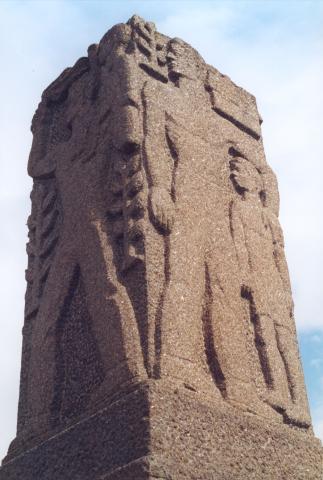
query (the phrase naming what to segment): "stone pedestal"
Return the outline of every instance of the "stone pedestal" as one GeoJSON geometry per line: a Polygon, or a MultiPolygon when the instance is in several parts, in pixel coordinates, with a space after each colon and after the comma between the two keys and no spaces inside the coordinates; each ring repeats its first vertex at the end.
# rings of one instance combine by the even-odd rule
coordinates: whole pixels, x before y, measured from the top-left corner
{"type": "Polygon", "coordinates": [[[173,382],[151,381],[137,387],[97,412],[6,463],[0,471],[0,480],[60,480],[64,479],[79,480],[143,480],[147,479],[190,480],[241,480],[251,479],[260,480],[320,480],[323,460],[320,442],[309,433],[302,433],[284,424],[277,424],[251,414],[241,414],[240,410],[223,402],[215,402],[196,392],[176,386],[173,382]]]}

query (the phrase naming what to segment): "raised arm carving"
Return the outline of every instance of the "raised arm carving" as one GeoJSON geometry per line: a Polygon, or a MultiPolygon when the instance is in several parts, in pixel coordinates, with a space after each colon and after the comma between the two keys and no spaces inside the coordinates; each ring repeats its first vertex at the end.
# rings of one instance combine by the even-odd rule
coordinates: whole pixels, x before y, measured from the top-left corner
{"type": "Polygon", "coordinates": [[[172,175],[174,163],[167,144],[165,110],[160,109],[156,100],[156,91],[155,86],[147,82],[143,90],[144,120],[144,127],[145,135],[144,148],[149,190],[149,203],[154,223],[166,233],[171,231],[174,221],[174,203],[171,195],[172,183],[172,175]]]}

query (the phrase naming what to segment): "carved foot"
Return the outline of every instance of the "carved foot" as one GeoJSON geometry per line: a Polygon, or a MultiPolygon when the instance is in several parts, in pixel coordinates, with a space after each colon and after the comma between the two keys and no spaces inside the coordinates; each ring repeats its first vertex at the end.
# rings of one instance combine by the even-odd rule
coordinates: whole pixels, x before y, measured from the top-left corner
{"type": "Polygon", "coordinates": [[[297,405],[292,405],[287,408],[284,413],[284,418],[287,423],[293,424],[299,426],[299,427],[308,428],[311,426],[311,418],[309,414],[305,408],[297,405]]]}
{"type": "Polygon", "coordinates": [[[202,368],[202,366],[191,361],[181,358],[164,354],[161,359],[160,369],[158,377],[159,379],[173,383],[176,387],[197,393],[209,398],[215,398],[220,401],[224,401],[220,391],[215,384],[210,374],[202,368]]]}
{"type": "Polygon", "coordinates": [[[264,401],[274,409],[280,413],[284,412],[287,409],[288,405],[288,401],[281,396],[278,392],[274,391],[270,391],[268,392],[267,392],[264,398],[264,401]]]}
{"type": "Polygon", "coordinates": [[[267,419],[270,418],[282,418],[269,405],[260,399],[257,395],[255,391],[246,392],[246,389],[241,390],[239,395],[233,395],[229,392],[226,400],[233,406],[239,409],[252,414],[260,416],[267,419]]]}
{"type": "Polygon", "coordinates": [[[260,416],[267,419],[271,418],[282,422],[282,418],[266,401],[266,399],[261,399],[257,393],[256,387],[252,382],[244,381],[233,377],[229,377],[226,382],[226,393],[225,397],[227,402],[233,406],[245,412],[260,416]]]}

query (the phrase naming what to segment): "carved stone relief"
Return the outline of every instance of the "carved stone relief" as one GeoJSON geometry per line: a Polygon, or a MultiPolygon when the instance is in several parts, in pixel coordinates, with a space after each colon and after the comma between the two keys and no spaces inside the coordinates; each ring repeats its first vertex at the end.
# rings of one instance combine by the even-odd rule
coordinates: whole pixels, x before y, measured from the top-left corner
{"type": "Polygon", "coordinates": [[[231,205],[231,229],[241,273],[241,294],[250,304],[251,319],[255,329],[255,340],[267,387],[266,401],[277,410],[282,412],[289,421],[306,426],[310,425],[305,389],[300,381],[302,374],[295,334],[293,315],[293,305],[286,262],[283,250],[283,235],[275,211],[265,204],[266,193],[261,173],[245,158],[237,156],[230,161],[232,183],[238,196],[231,205]]]}
{"type": "Polygon", "coordinates": [[[28,170],[34,181],[29,231],[26,307],[18,432],[18,439],[38,439],[71,423],[137,382],[168,381],[249,413],[306,428],[311,426],[294,325],[292,298],[281,230],[278,219],[279,198],[275,177],[265,159],[261,138],[260,119],[254,98],[204,62],[196,51],[180,39],[170,39],[158,33],[154,25],[135,15],[128,23],[115,26],[71,68],[66,70],[44,93],[32,124],[34,137],[28,170]]]}

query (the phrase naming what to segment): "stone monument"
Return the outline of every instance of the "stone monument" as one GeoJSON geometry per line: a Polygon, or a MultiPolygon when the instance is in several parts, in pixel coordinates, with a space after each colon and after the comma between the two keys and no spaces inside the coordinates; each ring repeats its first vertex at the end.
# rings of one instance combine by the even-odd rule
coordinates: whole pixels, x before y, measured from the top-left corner
{"type": "Polygon", "coordinates": [[[314,480],[322,479],[322,448],[313,434],[296,336],[291,292],[282,232],[278,220],[279,200],[276,179],[265,159],[256,99],[210,65],[186,42],[157,33],[155,25],[134,15],[126,24],[116,25],[71,68],[66,69],[44,92],[32,123],[33,141],[27,170],[34,180],[29,228],[27,285],[17,434],[0,469],[0,480],[142,480],[146,479],[191,480],[259,479],[314,480]]]}

